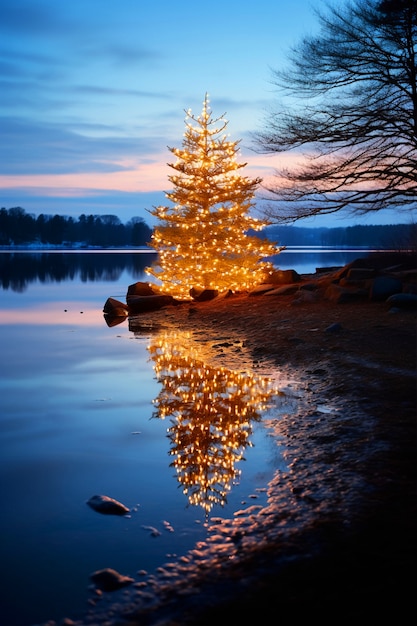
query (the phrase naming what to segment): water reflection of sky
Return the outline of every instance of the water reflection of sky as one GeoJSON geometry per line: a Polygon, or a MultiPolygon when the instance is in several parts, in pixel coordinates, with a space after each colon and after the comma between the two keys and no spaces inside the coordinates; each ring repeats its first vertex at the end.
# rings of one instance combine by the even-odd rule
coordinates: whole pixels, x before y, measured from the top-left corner
{"type": "MultiPolygon", "coordinates": [[[[167,420],[151,419],[162,385],[156,378],[149,352],[149,337],[134,335],[125,324],[109,329],[103,319],[102,308],[107,296],[122,297],[133,278],[126,276],[114,283],[92,282],[31,283],[24,293],[1,291],[0,327],[1,357],[0,368],[0,444],[1,448],[0,497],[4,504],[0,524],[1,540],[0,559],[9,574],[0,591],[3,618],[12,626],[21,626],[85,610],[90,572],[108,566],[130,575],[143,568],[150,571],[166,561],[167,555],[181,554],[205,536],[204,511],[190,505],[180,486],[175,468],[171,467],[170,444],[167,420]],[[134,510],[130,518],[117,518],[99,515],[86,506],[86,501],[93,495],[102,493],[116,498],[134,510]],[[161,534],[155,538],[150,536],[149,527],[155,527],[161,534]],[[171,533],[164,524],[167,520],[175,530],[171,533]]],[[[241,480],[228,495],[227,505],[215,512],[229,517],[250,494],[265,498],[261,491],[277,466],[277,449],[260,423],[254,423],[251,435],[254,446],[246,451],[241,480]]]]}

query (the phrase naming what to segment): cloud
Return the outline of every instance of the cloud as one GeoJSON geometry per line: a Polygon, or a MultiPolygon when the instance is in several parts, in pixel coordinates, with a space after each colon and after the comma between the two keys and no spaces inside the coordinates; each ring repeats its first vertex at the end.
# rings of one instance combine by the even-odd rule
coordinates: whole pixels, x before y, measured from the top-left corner
{"type": "Polygon", "coordinates": [[[144,47],[138,44],[127,45],[113,44],[112,43],[104,45],[100,42],[89,41],[88,43],[84,43],[83,47],[89,54],[99,58],[105,59],[119,67],[133,66],[137,66],[141,64],[153,62],[164,57],[158,50],[144,47]]]}
{"type": "Polygon", "coordinates": [[[158,98],[165,99],[165,95],[161,94],[143,91],[136,89],[124,89],[111,86],[85,85],[75,85],[72,90],[74,93],[91,95],[106,96],[126,96],[152,98],[158,98]]]}
{"type": "Polygon", "coordinates": [[[163,149],[165,139],[159,136],[153,137],[140,136],[140,128],[137,136],[124,137],[119,129],[100,125],[83,124],[82,131],[77,132],[60,123],[51,123],[37,122],[10,117],[2,117],[0,123],[2,130],[2,151],[5,156],[2,165],[2,175],[12,175],[55,174],[89,172],[101,173],[123,171],[131,167],[122,164],[127,159],[141,161],[140,154],[144,155],[144,161],[152,160],[152,154],[163,149]],[[97,136],[88,136],[88,132],[97,136]]]}
{"type": "Polygon", "coordinates": [[[85,0],[82,5],[77,2],[64,4],[42,0],[36,3],[24,0],[14,0],[14,3],[0,2],[0,76],[13,82],[23,91],[37,87],[52,92],[74,84],[86,75],[92,83],[120,83],[128,74],[130,68],[149,67],[164,56],[156,44],[144,45],[140,37],[132,37],[133,24],[127,22],[123,11],[114,13],[113,2],[101,1],[99,11],[95,1],[85,0]]]}

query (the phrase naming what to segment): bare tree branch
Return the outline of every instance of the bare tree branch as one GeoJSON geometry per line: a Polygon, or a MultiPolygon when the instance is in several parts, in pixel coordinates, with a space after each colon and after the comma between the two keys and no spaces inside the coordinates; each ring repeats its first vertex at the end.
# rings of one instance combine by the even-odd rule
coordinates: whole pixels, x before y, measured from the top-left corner
{"type": "Polygon", "coordinates": [[[270,201],[266,211],[269,220],[289,221],[319,214],[333,213],[347,207],[352,213],[362,214],[387,208],[417,208],[417,3],[413,0],[354,0],[341,7],[327,5],[327,12],[317,12],[321,30],[318,36],[305,37],[291,52],[289,69],[273,71],[273,81],[282,99],[266,121],[266,130],[255,135],[257,152],[292,154],[299,156],[297,164],[276,170],[272,183],[264,184],[265,199],[270,201]]]}

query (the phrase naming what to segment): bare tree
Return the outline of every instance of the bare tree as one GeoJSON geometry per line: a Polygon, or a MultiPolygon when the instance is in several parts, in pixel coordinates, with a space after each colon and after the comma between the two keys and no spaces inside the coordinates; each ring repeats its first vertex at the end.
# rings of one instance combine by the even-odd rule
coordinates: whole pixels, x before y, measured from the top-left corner
{"type": "Polygon", "coordinates": [[[277,108],[269,114],[264,131],[255,135],[256,150],[265,153],[282,153],[292,165],[277,169],[271,183],[264,184],[265,198],[271,200],[266,209],[269,219],[290,221],[319,214],[330,214],[346,208],[353,214],[363,214],[387,208],[411,209],[417,208],[417,0],[353,0],[344,5],[332,6],[327,3],[325,12],[316,11],[320,27],[318,36],[306,36],[291,52],[287,70],[273,70],[273,82],[282,98],[277,108]]]}

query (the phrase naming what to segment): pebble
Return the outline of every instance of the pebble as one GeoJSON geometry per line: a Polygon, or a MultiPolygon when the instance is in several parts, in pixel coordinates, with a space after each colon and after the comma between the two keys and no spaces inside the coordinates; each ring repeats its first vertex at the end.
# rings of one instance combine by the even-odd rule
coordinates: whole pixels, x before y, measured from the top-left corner
{"type": "Polygon", "coordinates": [[[107,568],[102,570],[98,570],[91,574],[90,578],[94,582],[97,587],[103,591],[114,591],[123,587],[129,585],[134,582],[134,579],[127,576],[122,575],[115,570],[110,568],[107,568]]]}
{"type": "Polygon", "coordinates": [[[127,507],[118,501],[108,496],[104,495],[93,495],[86,503],[94,510],[102,514],[113,515],[120,515],[122,516],[127,514],[131,511],[127,507]]]}

